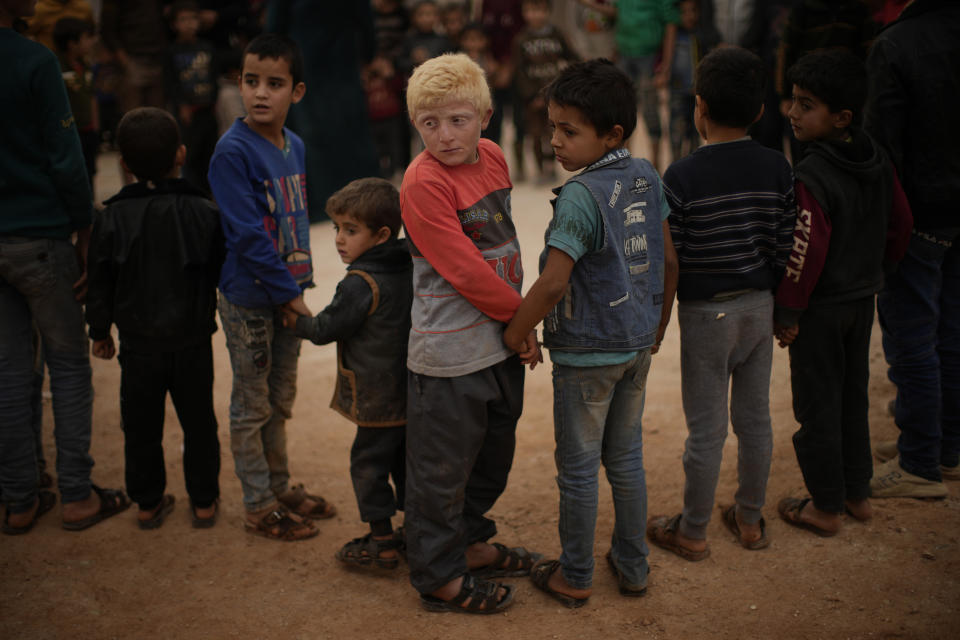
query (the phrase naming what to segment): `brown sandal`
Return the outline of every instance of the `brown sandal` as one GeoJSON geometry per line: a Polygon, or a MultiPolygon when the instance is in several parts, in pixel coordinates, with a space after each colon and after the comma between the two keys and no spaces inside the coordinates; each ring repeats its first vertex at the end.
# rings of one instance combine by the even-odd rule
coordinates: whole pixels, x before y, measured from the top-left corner
{"type": "Polygon", "coordinates": [[[301,520],[294,514],[287,512],[285,508],[279,507],[263,516],[260,520],[255,523],[245,520],[245,530],[251,533],[272,539],[284,541],[295,541],[315,537],[319,532],[310,522],[301,520]]]}
{"type": "Polygon", "coordinates": [[[312,520],[320,520],[332,518],[337,512],[336,508],[322,497],[306,493],[303,483],[292,486],[285,492],[277,496],[278,501],[295,514],[305,519],[312,520]],[[308,510],[303,509],[304,501],[310,500],[316,503],[314,507],[308,510]]]}

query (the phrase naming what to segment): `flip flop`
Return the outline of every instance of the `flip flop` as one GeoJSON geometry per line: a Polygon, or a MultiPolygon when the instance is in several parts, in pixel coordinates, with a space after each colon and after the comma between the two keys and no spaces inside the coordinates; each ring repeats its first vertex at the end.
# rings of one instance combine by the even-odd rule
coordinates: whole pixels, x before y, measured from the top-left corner
{"type": "Polygon", "coordinates": [[[159,528],[163,523],[166,518],[174,509],[175,499],[173,495],[167,494],[162,497],[161,501],[153,515],[148,520],[143,520],[137,519],[139,528],[143,530],[151,530],[159,528]]]}
{"type": "Polygon", "coordinates": [[[2,528],[3,533],[9,535],[19,535],[24,534],[30,531],[41,516],[51,510],[56,503],[56,494],[50,491],[40,490],[37,496],[37,508],[32,520],[25,525],[18,527],[9,524],[9,518],[10,512],[7,510],[2,528]]]}
{"type": "Polygon", "coordinates": [[[693,562],[701,561],[709,557],[711,548],[707,547],[701,551],[695,551],[681,545],[676,540],[678,529],[682,514],[678,514],[672,517],[662,516],[651,518],[647,527],[647,536],[654,544],[679,556],[684,559],[693,562]]]}
{"type": "Polygon", "coordinates": [[[485,579],[511,577],[522,577],[530,575],[532,568],[543,558],[542,554],[528,551],[523,547],[509,548],[499,543],[492,543],[498,554],[495,560],[488,565],[471,570],[470,573],[476,577],[485,579]]]}
{"type": "Polygon", "coordinates": [[[581,607],[587,603],[590,598],[576,598],[559,592],[549,586],[549,578],[562,566],[559,560],[551,560],[539,563],[533,569],[530,574],[531,580],[535,586],[563,604],[568,608],[577,608],[581,607]]]}
{"type": "Polygon", "coordinates": [[[748,542],[744,541],[736,517],[736,506],[734,503],[722,511],[722,521],[730,532],[736,537],[738,542],[746,549],[751,550],[760,550],[766,548],[770,545],[770,539],[766,536],[765,525],[765,520],[761,517],[758,523],[761,531],[761,537],[756,540],[748,542]]]}
{"type": "Polygon", "coordinates": [[[214,526],[217,520],[219,513],[219,501],[218,499],[213,502],[214,512],[212,516],[206,518],[202,518],[198,516],[196,511],[197,507],[192,500],[190,502],[192,527],[200,529],[210,528],[214,526]]]}
{"type": "Polygon", "coordinates": [[[806,504],[810,502],[811,498],[800,499],[791,497],[786,497],[779,502],[777,508],[781,518],[785,522],[793,526],[810,531],[821,537],[830,537],[834,536],[839,532],[826,530],[815,525],[801,520],[801,513],[806,504]]]}
{"type": "Polygon", "coordinates": [[[79,531],[84,530],[106,519],[124,511],[132,504],[122,490],[104,489],[92,484],[91,488],[98,496],[100,500],[100,508],[96,513],[81,520],[69,522],[63,521],[62,528],[69,531],[79,531]]]}
{"type": "Polygon", "coordinates": [[[647,594],[647,587],[638,587],[627,580],[614,561],[610,552],[606,554],[607,561],[618,580],[618,590],[621,595],[629,597],[641,597],[647,594]]]}

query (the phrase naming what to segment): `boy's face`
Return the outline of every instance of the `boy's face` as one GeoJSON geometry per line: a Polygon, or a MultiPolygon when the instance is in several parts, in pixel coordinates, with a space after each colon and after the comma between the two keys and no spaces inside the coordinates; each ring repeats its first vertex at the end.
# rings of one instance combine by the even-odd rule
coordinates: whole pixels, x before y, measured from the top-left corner
{"type": "Polygon", "coordinates": [[[686,31],[693,31],[697,26],[699,19],[699,8],[696,1],[688,0],[680,3],[681,25],[686,31]]]}
{"type": "Polygon", "coordinates": [[[282,58],[260,58],[255,54],[247,54],[244,59],[240,82],[242,100],[247,114],[245,122],[255,130],[262,131],[282,127],[291,105],[300,101],[306,89],[302,82],[294,85],[288,62],[282,58]]]}
{"type": "Polygon", "coordinates": [[[557,160],[566,171],[577,171],[591,164],[622,144],[622,129],[618,132],[619,125],[615,126],[613,131],[598,136],[594,126],[586,119],[578,108],[560,105],[550,100],[548,107],[548,121],[552,130],[551,144],[557,160]]]}
{"type": "Polygon", "coordinates": [[[390,236],[390,229],[383,226],[377,233],[349,213],[330,214],[336,232],[335,245],[343,264],[351,264],[371,248],[388,240],[390,236]]]}
{"type": "Polygon", "coordinates": [[[190,10],[180,10],[173,22],[173,28],[179,40],[184,41],[191,41],[195,39],[200,27],[200,21],[198,12],[190,10]]]}
{"type": "Polygon", "coordinates": [[[417,31],[424,33],[435,31],[438,23],[438,11],[436,6],[432,3],[425,3],[418,6],[415,10],[412,16],[412,22],[417,31]]]}
{"type": "Polygon", "coordinates": [[[521,8],[522,17],[527,25],[532,29],[536,30],[545,26],[549,20],[550,12],[546,3],[534,2],[524,2],[521,8]]]}
{"type": "Polygon", "coordinates": [[[466,24],[466,16],[462,8],[458,6],[453,6],[446,10],[443,17],[443,22],[445,31],[448,38],[454,38],[460,34],[466,24]]]}
{"type": "Polygon", "coordinates": [[[68,43],[68,55],[72,57],[81,58],[87,58],[91,53],[97,41],[96,35],[92,33],[83,33],[77,40],[68,43]]]}
{"type": "Polygon", "coordinates": [[[472,57],[478,56],[486,50],[487,46],[487,37],[481,30],[471,29],[462,33],[461,40],[461,48],[472,57]]]}
{"type": "Polygon", "coordinates": [[[471,164],[478,161],[477,149],[481,132],[487,126],[493,110],[489,108],[485,114],[480,114],[472,103],[463,100],[445,103],[418,111],[412,122],[420,135],[428,152],[439,161],[448,166],[471,164]]]}
{"type": "Polygon", "coordinates": [[[787,114],[794,135],[798,141],[805,142],[817,140],[834,139],[842,137],[850,123],[850,111],[831,112],[827,105],[811,93],[793,84],[792,102],[787,114]]]}

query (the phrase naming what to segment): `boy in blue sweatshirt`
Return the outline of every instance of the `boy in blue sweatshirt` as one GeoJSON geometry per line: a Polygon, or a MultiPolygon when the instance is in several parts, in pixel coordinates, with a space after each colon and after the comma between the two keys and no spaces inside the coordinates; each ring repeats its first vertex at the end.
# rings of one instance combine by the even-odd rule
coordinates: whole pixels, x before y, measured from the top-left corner
{"type": "Polygon", "coordinates": [[[524,347],[523,340],[540,320],[544,319],[544,344],[552,350],[557,478],[560,493],[560,535],[563,552],[560,559],[539,563],[530,575],[535,585],[570,608],[582,606],[591,595],[599,468],[602,461],[613,489],[616,517],[608,560],[617,578],[622,596],[643,596],[649,571],[644,533],[646,494],[642,454],[641,422],[646,376],[669,320],[669,311],[677,280],[677,264],[667,222],[669,211],[658,174],[647,160],[633,159],[624,145],[636,126],[636,99],[632,82],[610,62],[598,59],[569,66],[546,90],[552,146],[561,165],[568,171],[583,170],[559,189],[540,262],[541,275],[522,302],[504,334],[504,343],[519,353],[524,347]]]}
{"type": "Polygon", "coordinates": [[[284,428],[294,402],[300,339],[281,323],[280,307],[286,303],[309,315],[302,296],[303,289],[313,285],[306,189],[304,146],[300,138],[283,126],[289,109],[304,96],[302,56],[294,42],[282,36],[267,34],[253,39],[244,51],[240,87],[247,116],[238,119],[219,141],[210,164],[209,181],[222,216],[227,251],[219,284],[219,309],[234,376],[230,410],[230,433],[236,471],[243,489],[247,531],[273,539],[300,540],[319,533],[310,521],[332,517],[336,510],[321,497],[308,494],[301,484],[290,487],[284,428]]]}

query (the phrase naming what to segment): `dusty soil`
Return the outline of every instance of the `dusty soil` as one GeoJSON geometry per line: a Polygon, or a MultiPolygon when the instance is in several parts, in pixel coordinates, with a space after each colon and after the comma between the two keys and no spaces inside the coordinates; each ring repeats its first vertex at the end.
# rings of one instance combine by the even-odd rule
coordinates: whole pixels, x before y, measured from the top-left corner
{"type": "MultiPolygon", "coordinates": [[[[159,531],[139,531],[132,510],[79,534],[61,530],[58,509],[45,516],[28,536],[0,538],[0,638],[441,638],[616,638],[956,638],[960,617],[960,484],[950,483],[950,497],[941,501],[875,500],[876,515],[868,525],[848,521],[839,536],[825,540],[783,524],[773,506],[785,494],[801,495],[804,487],[789,438],[797,427],[792,416],[787,353],[777,349],[770,388],[775,448],[765,512],[772,544],[766,551],[748,552],[734,542],[716,512],[708,530],[711,558],[694,564],[653,547],[649,593],[644,599],[622,598],[604,560],[614,516],[604,481],[596,536],[594,596],[583,609],[567,610],[520,578],[515,606],[502,616],[435,615],[421,610],[404,565],[393,574],[373,576],[344,569],[332,555],[343,542],[362,533],[347,469],[353,426],[328,408],[335,372],[335,348],[304,344],[299,370],[298,397],[287,433],[293,478],[337,503],[338,517],[320,524],[321,535],[303,543],[278,543],[246,534],[241,526],[242,506],[229,448],[227,413],[231,375],[222,333],[214,335],[216,366],[216,406],[223,448],[222,517],[213,530],[191,529],[180,459],[182,434],[168,402],[165,445],[169,491],[177,496],[177,508],[159,531]]],[[[505,544],[523,544],[554,558],[559,552],[549,367],[548,363],[527,376],[526,408],[519,425],[516,458],[507,491],[492,511],[505,544]]],[[[683,479],[681,459],[686,431],[680,401],[678,332],[673,324],[649,374],[644,446],[650,514],[675,512],[680,508],[683,479]]],[[[122,436],[118,409],[119,365],[95,360],[94,480],[104,486],[123,486],[122,436]]],[[[521,185],[514,190],[513,206],[528,271],[526,286],[531,284],[549,210],[547,188],[521,185]]],[[[312,309],[323,308],[343,270],[332,250],[331,226],[320,224],[312,229],[317,285],[307,296],[312,309]]],[[[897,431],[885,409],[894,391],[887,381],[876,328],[872,353],[871,419],[874,441],[894,437],[897,431]]],[[[736,486],[736,442],[732,433],[727,442],[716,501],[730,503],[736,486]]],[[[47,455],[53,461],[52,417],[46,407],[45,432],[47,455]]]]}

